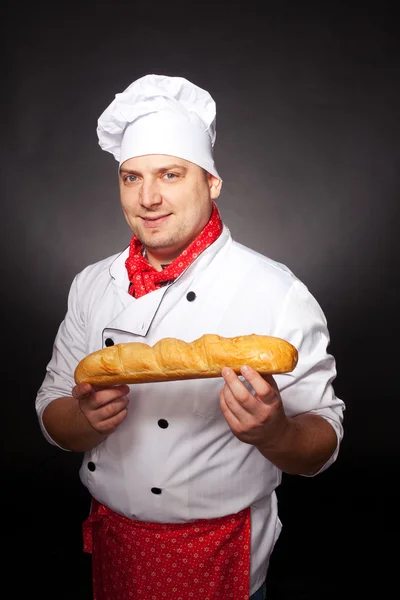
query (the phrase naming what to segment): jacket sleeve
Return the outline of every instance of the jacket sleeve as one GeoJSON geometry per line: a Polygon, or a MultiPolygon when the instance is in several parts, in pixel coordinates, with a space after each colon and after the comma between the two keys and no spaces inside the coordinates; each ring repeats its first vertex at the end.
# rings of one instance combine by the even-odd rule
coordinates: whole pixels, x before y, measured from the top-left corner
{"type": "Polygon", "coordinates": [[[47,405],[57,398],[70,395],[75,384],[74,379],[74,370],[79,361],[85,356],[86,348],[84,324],[78,301],[78,275],[73,280],[69,291],[67,312],[64,319],[60,325],[53,344],[52,355],[46,369],[45,376],[36,396],[35,406],[42,433],[49,443],[58,445],[48,434],[43,424],[42,416],[47,405]]]}
{"type": "Polygon", "coordinates": [[[317,414],[324,418],[332,425],[337,437],[337,444],[335,452],[318,473],[328,468],[337,458],[341,441],[343,437],[343,419],[345,407],[344,402],[336,396],[333,386],[333,382],[337,376],[335,358],[328,351],[330,337],[325,316],[317,301],[302,282],[295,280],[287,294],[274,334],[290,342],[297,348],[299,355],[298,364],[292,373],[275,376],[287,416],[291,417],[304,413],[312,413],[317,414]]]}

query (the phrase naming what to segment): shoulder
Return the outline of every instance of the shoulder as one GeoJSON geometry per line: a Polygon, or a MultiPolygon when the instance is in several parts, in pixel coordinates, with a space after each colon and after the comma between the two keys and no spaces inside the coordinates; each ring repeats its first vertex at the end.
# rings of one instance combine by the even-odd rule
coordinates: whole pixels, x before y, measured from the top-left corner
{"type": "Polygon", "coordinates": [[[104,272],[110,273],[112,265],[114,264],[117,259],[121,259],[125,253],[125,249],[121,251],[96,262],[88,265],[82,269],[78,275],[84,277],[92,275],[98,275],[104,272]]]}
{"type": "Polygon", "coordinates": [[[107,281],[110,281],[115,278],[114,272],[116,268],[116,265],[124,264],[127,251],[125,248],[122,252],[116,253],[94,263],[88,265],[75,275],[75,279],[77,286],[88,287],[96,287],[100,285],[104,285],[107,281]]]}
{"type": "Polygon", "coordinates": [[[71,311],[74,307],[79,310],[82,316],[91,314],[93,310],[107,302],[107,298],[113,297],[112,289],[116,280],[115,271],[118,264],[117,274],[122,280],[123,274],[122,264],[124,266],[126,249],[119,253],[111,255],[94,263],[87,265],[80,271],[76,273],[71,284],[68,296],[68,305],[71,311]]]}
{"type": "Polygon", "coordinates": [[[232,262],[243,265],[246,270],[247,276],[251,276],[260,277],[269,281],[279,282],[285,286],[291,287],[294,282],[299,280],[298,278],[288,266],[258,252],[233,240],[231,247],[231,256],[232,262]]]}

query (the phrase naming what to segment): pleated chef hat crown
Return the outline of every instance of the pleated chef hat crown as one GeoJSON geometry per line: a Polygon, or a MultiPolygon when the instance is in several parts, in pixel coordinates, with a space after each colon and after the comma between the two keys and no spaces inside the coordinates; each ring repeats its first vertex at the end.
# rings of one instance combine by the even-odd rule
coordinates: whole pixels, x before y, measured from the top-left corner
{"type": "Polygon", "coordinates": [[[150,74],[138,79],[128,86],[124,92],[116,94],[115,98],[98,119],[97,133],[100,147],[104,150],[112,153],[120,165],[129,158],[151,154],[163,154],[178,157],[197,164],[221,180],[214,163],[213,150],[216,137],[216,104],[209,93],[184,78],[150,74]]]}

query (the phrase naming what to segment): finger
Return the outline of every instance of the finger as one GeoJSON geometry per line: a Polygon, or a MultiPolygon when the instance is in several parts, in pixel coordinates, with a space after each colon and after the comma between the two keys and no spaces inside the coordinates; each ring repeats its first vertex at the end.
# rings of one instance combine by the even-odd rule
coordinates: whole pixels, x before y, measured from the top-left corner
{"type": "Polygon", "coordinates": [[[225,381],[226,385],[231,392],[235,399],[241,402],[245,402],[251,394],[243,383],[232,369],[224,367],[221,373],[225,381]]]}
{"type": "Polygon", "coordinates": [[[275,399],[278,389],[274,380],[272,376],[268,376],[262,377],[257,371],[250,367],[245,365],[241,368],[241,372],[243,376],[246,380],[252,387],[256,395],[262,402],[267,403],[275,399]]]}
{"type": "Polygon", "coordinates": [[[79,400],[90,397],[91,394],[94,394],[94,390],[90,383],[81,383],[76,385],[75,385],[72,390],[72,395],[75,399],[79,400]]]}
{"type": "Polygon", "coordinates": [[[120,424],[126,418],[128,410],[127,405],[125,405],[119,410],[115,414],[111,414],[103,420],[97,420],[98,415],[96,415],[96,420],[92,424],[99,433],[112,433],[120,424]]]}
{"type": "Polygon", "coordinates": [[[129,403],[129,399],[125,396],[113,400],[104,405],[98,409],[94,411],[93,415],[93,419],[97,422],[104,422],[112,419],[121,412],[126,411],[129,403]]]}
{"type": "MultiPolygon", "coordinates": [[[[228,387],[224,386],[220,393],[220,407],[223,414],[229,426],[235,431],[240,425],[240,420],[232,409],[232,398],[234,399],[228,387]],[[231,394],[230,400],[228,394],[231,394]]],[[[236,404],[238,404],[236,400],[236,404]]]]}
{"type": "Polygon", "coordinates": [[[128,395],[130,391],[129,385],[124,385],[114,386],[110,388],[103,388],[100,390],[95,391],[93,387],[89,384],[79,384],[73,388],[72,393],[73,397],[79,400],[84,400],[89,401],[90,406],[94,409],[99,408],[112,401],[118,398],[128,395]]]}
{"type": "MultiPolygon", "coordinates": [[[[239,378],[232,369],[224,368],[222,372],[226,383],[232,394],[241,407],[245,409],[249,413],[253,415],[260,415],[260,409],[264,403],[263,399],[251,393],[243,382],[239,378]]],[[[261,377],[256,371],[256,374],[261,380],[265,387],[264,391],[266,392],[270,389],[268,384],[261,377]]],[[[232,409],[234,406],[234,402],[230,402],[228,397],[228,404],[232,409]]],[[[239,415],[239,408],[236,406],[236,414],[239,415]]]]}
{"type": "Polygon", "coordinates": [[[279,389],[277,384],[273,376],[268,374],[262,376],[263,378],[272,388],[278,392],[279,392],[279,389]]]}
{"type": "Polygon", "coordinates": [[[233,372],[234,378],[229,372],[225,374],[226,380],[226,384],[221,391],[221,394],[225,404],[235,417],[243,424],[248,423],[256,418],[260,418],[263,407],[263,403],[258,398],[254,397],[242,382],[237,377],[233,372]]]}
{"type": "Polygon", "coordinates": [[[104,404],[115,399],[122,398],[120,397],[126,396],[130,393],[130,389],[128,385],[123,384],[123,385],[114,386],[110,388],[104,388],[98,391],[96,395],[101,399],[104,404]]]}

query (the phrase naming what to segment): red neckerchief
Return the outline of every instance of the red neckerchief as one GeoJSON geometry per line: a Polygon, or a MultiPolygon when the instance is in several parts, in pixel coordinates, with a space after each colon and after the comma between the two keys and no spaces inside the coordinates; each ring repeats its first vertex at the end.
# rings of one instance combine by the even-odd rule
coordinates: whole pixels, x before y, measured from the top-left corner
{"type": "Polygon", "coordinates": [[[175,280],[196,258],[202,252],[218,238],[222,231],[222,223],[219,212],[214,202],[213,209],[211,217],[204,229],[198,236],[173,262],[168,265],[161,271],[157,271],[147,260],[143,255],[143,246],[140,240],[134,235],[131,240],[129,252],[129,255],[125,262],[130,283],[129,293],[136,298],[138,298],[162,286],[163,283],[175,280]]]}

